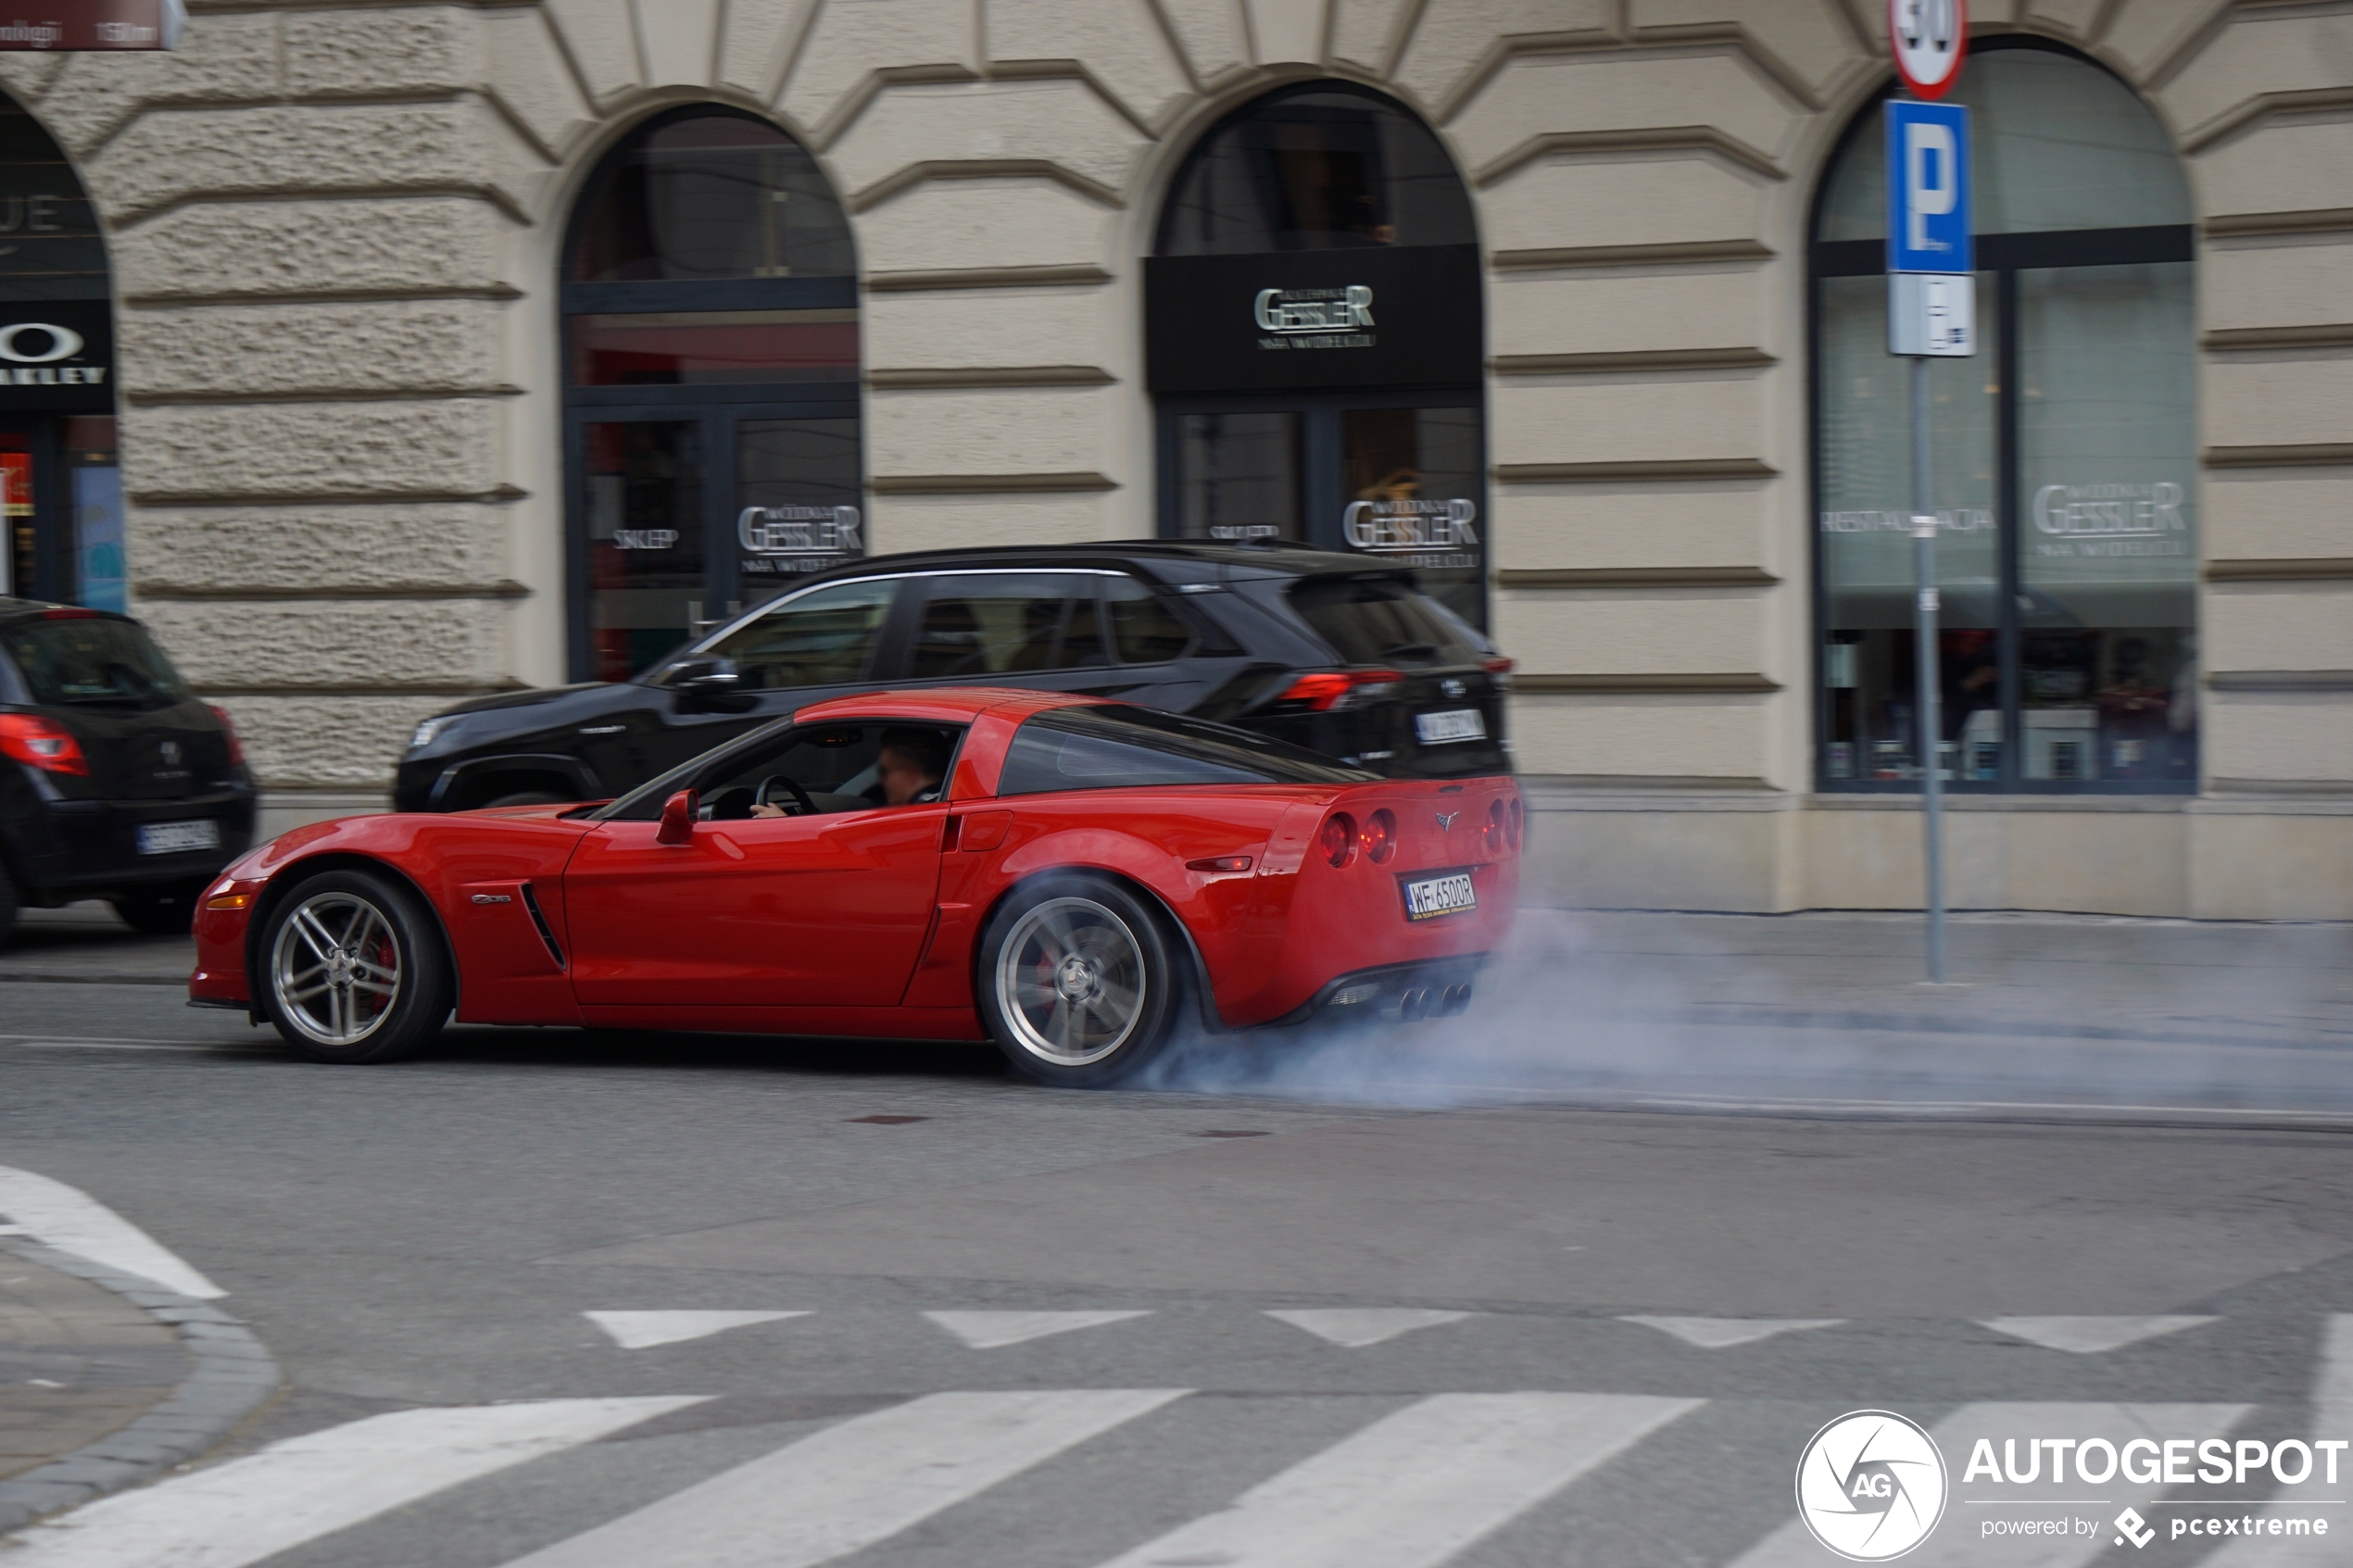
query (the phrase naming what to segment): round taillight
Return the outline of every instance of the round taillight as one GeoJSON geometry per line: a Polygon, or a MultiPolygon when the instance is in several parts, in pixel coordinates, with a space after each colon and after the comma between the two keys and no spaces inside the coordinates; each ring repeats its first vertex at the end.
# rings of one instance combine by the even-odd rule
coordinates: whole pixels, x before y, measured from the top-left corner
{"type": "Polygon", "coordinates": [[[1396,825],[1394,816],[1384,808],[1373,813],[1365,825],[1361,834],[1362,847],[1368,859],[1376,864],[1384,863],[1394,854],[1396,839],[1396,825]]]}
{"type": "Polygon", "coordinates": [[[1520,800],[1516,797],[1509,804],[1507,834],[1510,847],[1516,850],[1520,847],[1523,830],[1523,808],[1520,800]]]}
{"type": "Polygon", "coordinates": [[[1326,859],[1334,867],[1344,867],[1353,859],[1356,846],[1356,824],[1347,812],[1336,812],[1327,819],[1321,830],[1321,847],[1326,859]]]}
{"type": "Polygon", "coordinates": [[[1506,847],[1508,834],[1507,815],[1504,801],[1499,797],[1491,802],[1488,812],[1484,837],[1487,850],[1491,855],[1503,853],[1506,847]]]}

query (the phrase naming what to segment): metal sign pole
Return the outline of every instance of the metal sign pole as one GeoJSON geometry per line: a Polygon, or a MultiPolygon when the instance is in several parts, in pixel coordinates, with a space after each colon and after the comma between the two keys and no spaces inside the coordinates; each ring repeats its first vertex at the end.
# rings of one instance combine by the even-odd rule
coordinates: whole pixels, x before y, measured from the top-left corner
{"type": "Polygon", "coordinates": [[[1924,356],[1910,358],[1911,427],[1913,479],[1912,528],[1917,594],[1916,647],[1918,726],[1922,783],[1927,923],[1927,981],[1944,984],[1945,972],[1945,906],[1943,870],[1943,826],[1941,682],[1938,628],[1940,604],[1935,570],[1936,519],[1931,509],[1929,361],[1924,356]]]}
{"type": "MultiPolygon", "coordinates": [[[[1975,355],[1973,233],[1969,196],[1968,113],[1959,106],[1893,101],[1886,106],[1890,354],[1910,358],[1911,507],[1916,602],[1916,696],[1914,714],[1923,814],[1927,981],[1943,985],[1946,972],[1946,920],[1943,844],[1943,731],[1935,542],[1938,526],[1932,496],[1930,359],[1975,355]]],[[[1915,45],[1932,44],[1933,21],[1950,22],[1950,12],[1923,6],[1919,0],[1891,0],[1891,22],[1914,22],[1915,45]]],[[[1949,85],[1959,51],[1950,49],[1942,85],[1949,85]]],[[[1907,34],[1896,33],[1900,64],[1907,34]]],[[[1918,82],[1908,63],[1906,80],[1918,82]]]]}

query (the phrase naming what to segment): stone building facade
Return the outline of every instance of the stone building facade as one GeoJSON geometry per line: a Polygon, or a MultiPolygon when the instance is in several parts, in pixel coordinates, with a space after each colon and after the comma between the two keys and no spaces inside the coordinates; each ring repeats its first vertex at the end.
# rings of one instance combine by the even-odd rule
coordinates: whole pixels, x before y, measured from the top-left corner
{"type": "MultiPolygon", "coordinates": [[[[0,83],[87,190],[108,264],[128,602],[240,725],[278,820],[379,802],[407,732],[453,696],[579,677],[581,458],[568,437],[563,255],[585,190],[646,124],[686,106],[723,105],[775,127],[815,161],[855,246],[857,470],[868,550],[1172,532],[1173,408],[1148,361],[1147,273],[1175,183],[1206,134],[1272,93],[1316,81],[1368,89],[1435,134],[1470,203],[1478,260],[1466,297],[1395,300],[1481,339],[1466,408],[1478,445],[1476,612],[1517,667],[1512,721],[1548,877],[1584,904],[1752,909],[1918,905],[1917,798],[1894,758],[1906,721],[1883,614],[1848,606],[1870,521],[1871,376],[1843,288],[1869,272],[1869,135],[1891,77],[1875,0],[499,0],[434,5],[195,0],[182,48],[156,56],[0,56],[0,83]]],[[[1954,385],[1953,442],[1984,451],[1984,495],[1939,493],[1956,571],[1980,571],[1978,714],[1957,727],[1950,857],[1958,905],[2233,917],[2353,918],[2353,6],[2332,0],[1976,0],[1973,73],[2021,194],[2074,111],[2104,116],[2148,210],[2020,221],[2077,235],[2067,257],[2023,241],[1983,299],[2026,324],[1954,385]],[[2164,408],[2095,408],[2131,457],[2036,481],[2047,413],[2157,387],[2164,408]],[[2107,519],[2167,558],[2092,592],[2035,574],[2107,519]],[[2079,386],[2066,364],[2113,368],[2079,386]]]]}

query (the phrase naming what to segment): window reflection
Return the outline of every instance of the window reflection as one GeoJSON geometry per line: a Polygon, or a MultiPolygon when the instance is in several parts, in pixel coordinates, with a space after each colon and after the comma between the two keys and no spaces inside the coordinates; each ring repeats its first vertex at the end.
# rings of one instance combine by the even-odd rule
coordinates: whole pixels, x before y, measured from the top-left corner
{"type": "Polygon", "coordinates": [[[1274,410],[1182,414],[1176,420],[1177,515],[1180,537],[1232,543],[1302,538],[1302,411],[1274,410]]]}
{"type": "MultiPolygon", "coordinates": [[[[2197,774],[2196,675],[2196,495],[2193,279],[2185,186],[2163,128],[2127,87],[2088,62],[2043,47],[1993,47],[1974,58],[1955,97],[1971,105],[1980,260],[1977,308],[1986,352],[1972,359],[1931,360],[1933,508],[1937,514],[1943,763],[1947,778],[1978,787],[2194,789],[2197,774]]],[[[1918,784],[1920,752],[1917,723],[1907,363],[1885,353],[1886,277],[1876,272],[1816,279],[1822,776],[1827,784],[1918,784]]],[[[1881,120],[1875,110],[1859,121],[1828,182],[1816,238],[1834,245],[1884,235],[1881,120]]],[[[1818,266],[1835,275],[1859,264],[1818,251],[1818,266]]]]}
{"type": "Polygon", "coordinates": [[[1321,83],[1263,96],[1210,132],[1189,157],[1165,209],[1158,251],[1164,255],[1232,255],[1381,245],[1434,245],[1475,243],[1476,235],[1467,196],[1441,144],[1418,119],[1370,90],[1321,83]]]}
{"type": "Polygon", "coordinates": [[[600,172],[581,210],[567,276],[577,282],[725,280],[847,274],[854,270],[849,231],[837,203],[811,156],[773,125],[731,110],[699,110],[652,127],[600,172]]]}

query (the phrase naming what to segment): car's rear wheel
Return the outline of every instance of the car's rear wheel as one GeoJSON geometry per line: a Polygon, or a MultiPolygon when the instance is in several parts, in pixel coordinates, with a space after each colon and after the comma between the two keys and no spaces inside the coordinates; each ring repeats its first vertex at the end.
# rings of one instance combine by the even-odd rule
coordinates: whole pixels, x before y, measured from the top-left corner
{"type": "Polygon", "coordinates": [[[5,946],[15,925],[19,909],[19,896],[14,883],[5,867],[0,867],[0,946],[5,946]]]}
{"type": "Polygon", "coordinates": [[[316,1061],[349,1064],[384,1061],[415,1050],[437,1035],[454,1005],[453,977],[434,919],[416,895],[387,878],[359,871],[330,871],[302,881],[273,908],[260,941],[264,1007],[273,1024],[297,1053],[316,1061]]]}
{"type": "Polygon", "coordinates": [[[979,999],[984,1020],[997,1044],[1018,1072],[1056,1086],[1090,1087],[1113,1083],[1140,1068],[1167,1044],[1179,1016],[1177,971],[1162,915],[1125,886],[1105,877],[1068,874],[1048,877],[1016,891],[992,920],[982,943],[979,999]]]}
{"type": "Polygon", "coordinates": [[[197,900],[204,884],[165,884],[134,888],[110,901],[119,917],[134,930],[145,935],[189,935],[197,900]]]}

